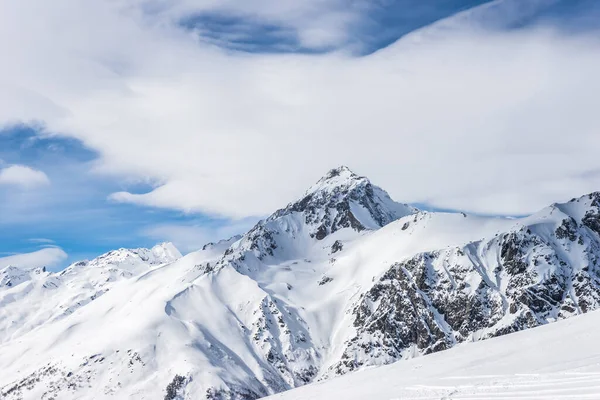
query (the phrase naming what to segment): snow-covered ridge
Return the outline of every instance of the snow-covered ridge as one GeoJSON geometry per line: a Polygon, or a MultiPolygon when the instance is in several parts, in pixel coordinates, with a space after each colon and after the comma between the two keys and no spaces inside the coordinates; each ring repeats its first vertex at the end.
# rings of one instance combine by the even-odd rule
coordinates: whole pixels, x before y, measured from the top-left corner
{"type": "Polygon", "coordinates": [[[148,271],[152,267],[176,261],[182,256],[172,243],[162,243],[150,249],[121,249],[109,252],[89,261],[81,261],[74,263],[61,272],[54,273],[42,268],[31,270],[8,267],[0,271],[0,343],[8,341],[50,322],[64,318],[107,292],[119,281],[131,278],[148,271]]]}
{"type": "Polygon", "coordinates": [[[41,273],[40,277],[8,288],[0,288],[0,371],[0,390],[7,399],[85,398],[254,399],[364,368],[408,359],[568,318],[600,308],[600,193],[593,193],[563,204],[554,204],[529,217],[516,219],[480,217],[459,213],[424,212],[391,200],[386,192],[342,166],[326,174],[300,199],[277,211],[243,235],[208,245],[182,258],[167,244],[156,249],[116,250],[91,261],[74,264],[60,274],[41,273]]]}
{"type": "Polygon", "coordinates": [[[78,261],[69,267],[105,267],[110,265],[125,268],[129,266],[134,267],[141,264],[147,266],[158,265],[175,261],[183,256],[171,242],[167,242],[156,245],[150,249],[145,248],[129,249],[122,248],[117,250],[110,251],[90,261],[78,261]]]}
{"type": "Polygon", "coordinates": [[[0,288],[9,288],[15,286],[32,279],[32,275],[39,275],[46,272],[46,267],[31,269],[21,268],[14,266],[10,265],[0,270],[0,288]]]}

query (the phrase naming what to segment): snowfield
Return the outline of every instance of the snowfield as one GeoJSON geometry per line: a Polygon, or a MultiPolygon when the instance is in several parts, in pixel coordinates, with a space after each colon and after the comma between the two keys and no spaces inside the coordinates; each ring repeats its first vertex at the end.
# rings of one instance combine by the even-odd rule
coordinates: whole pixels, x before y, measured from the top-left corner
{"type": "Polygon", "coordinates": [[[508,400],[517,399],[600,399],[600,349],[598,345],[600,321],[600,311],[593,312],[552,324],[476,343],[461,344],[449,350],[426,356],[398,362],[392,365],[370,368],[321,383],[316,383],[267,398],[274,400],[328,400],[334,398],[349,400],[370,399],[374,400],[451,399],[487,400],[496,399],[508,400]]]}
{"type": "Polygon", "coordinates": [[[59,273],[0,265],[0,398],[9,400],[60,399],[167,399],[252,400],[311,384],[305,389],[284,395],[304,399],[343,394],[348,398],[509,398],[517,396],[536,398],[592,398],[597,388],[593,365],[600,362],[593,349],[595,313],[584,314],[600,308],[600,193],[589,194],[562,204],[554,204],[529,217],[516,219],[481,217],[457,213],[424,212],[392,200],[385,191],[343,166],[328,172],[298,200],[277,211],[243,235],[206,245],[200,250],[183,256],[168,242],[149,249],[115,250],[90,261],[78,262],[59,273]],[[357,371],[366,370],[331,382],[331,391],[322,381],[357,371]],[[393,367],[371,369],[398,361],[393,367]]]}

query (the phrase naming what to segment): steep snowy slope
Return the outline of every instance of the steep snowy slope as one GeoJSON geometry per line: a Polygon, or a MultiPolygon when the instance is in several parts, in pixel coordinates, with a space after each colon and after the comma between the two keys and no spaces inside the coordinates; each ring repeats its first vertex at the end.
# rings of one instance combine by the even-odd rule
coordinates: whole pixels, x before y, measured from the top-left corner
{"type": "Polygon", "coordinates": [[[554,400],[575,399],[600,399],[600,349],[597,345],[600,311],[595,311],[571,319],[480,342],[460,345],[447,351],[353,373],[323,383],[310,385],[267,398],[271,400],[325,400],[340,398],[345,400],[436,399],[504,399],[554,400]]]}
{"type": "Polygon", "coordinates": [[[178,256],[154,259],[144,251],[130,257],[121,251],[105,256],[127,267],[103,268],[104,261],[76,264],[58,275],[45,273],[0,291],[4,344],[0,344],[0,391],[7,399],[70,398],[119,398],[254,399],[369,366],[384,364],[547,323],[598,308],[600,293],[598,258],[600,254],[600,194],[596,193],[542,210],[531,217],[519,219],[479,217],[462,214],[423,212],[391,200],[386,192],[342,166],[329,172],[299,199],[260,222],[245,235],[210,245],[171,263],[178,256]],[[66,314],[60,305],[64,298],[75,308],[66,314]],[[42,285],[59,280],[51,293],[42,285]]]}

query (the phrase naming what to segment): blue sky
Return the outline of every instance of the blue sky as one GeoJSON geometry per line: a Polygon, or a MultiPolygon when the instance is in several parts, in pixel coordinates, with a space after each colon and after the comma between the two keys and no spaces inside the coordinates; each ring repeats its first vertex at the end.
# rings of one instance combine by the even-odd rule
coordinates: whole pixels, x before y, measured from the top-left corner
{"type": "Polygon", "coordinates": [[[204,12],[187,16],[180,21],[186,29],[197,31],[203,40],[238,51],[257,52],[279,52],[312,53],[334,51],[341,47],[350,46],[358,55],[367,55],[394,42],[404,35],[444,18],[478,5],[490,2],[490,0],[441,0],[435,1],[397,0],[393,1],[374,2],[368,5],[357,2],[348,2],[348,7],[357,7],[362,9],[361,18],[351,23],[351,33],[340,43],[322,46],[307,46],[302,43],[297,30],[284,24],[277,24],[245,15],[217,10],[204,12]]]}
{"type": "Polygon", "coordinates": [[[485,214],[512,215],[529,213],[542,205],[600,187],[594,167],[597,141],[590,141],[598,126],[588,120],[594,111],[561,103],[566,96],[586,100],[598,83],[593,74],[596,58],[589,59],[600,24],[600,5],[594,0],[553,0],[501,1],[463,0],[331,1],[273,5],[257,0],[243,6],[226,1],[219,7],[186,0],[171,4],[156,0],[140,2],[140,10],[111,9],[98,2],[96,16],[114,31],[94,30],[88,22],[93,12],[72,4],[72,19],[32,0],[17,5],[3,4],[0,13],[15,22],[14,41],[0,43],[0,49],[14,61],[0,70],[5,99],[0,99],[0,170],[21,165],[38,172],[36,185],[0,184],[0,257],[58,247],[68,254],[52,265],[57,270],[78,259],[90,258],[117,247],[147,247],[164,240],[173,241],[185,252],[248,229],[257,219],[292,200],[329,168],[345,163],[390,191],[394,198],[432,209],[453,209],[485,214]],[[555,179],[548,179],[547,160],[554,156],[571,159],[579,152],[575,145],[540,145],[540,138],[561,138],[561,132],[551,130],[566,124],[590,153],[578,156],[578,164],[555,179]],[[28,37],[28,6],[44,17],[41,24],[55,20],[70,34],[53,37],[52,28],[45,30],[53,50],[36,39],[34,20],[28,37]],[[516,183],[505,176],[521,162],[540,158],[541,164],[516,183]],[[470,89],[482,85],[481,91],[465,94],[466,103],[444,101],[444,94],[462,93],[461,85],[451,86],[454,79],[470,89]],[[558,121],[545,121],[550,109],[571,113],[558,121]],[[414,154],[428,153],[435,142],[441,143],[428,164],[414,154]],[[473,175],[472,183],[451,184],[453,177],[464,176],[466,170],[473,175]],[[489,152],[482,170],[466,164],[489,152]],[[489,137],[479,134],[484,123],[483,114],[492,121],[489,137]],[[516,142],[539,152],[515,153],[516,142]],[[400,109],[415,117],[393,120],[400,109]],[[429,125],[429,113],[439,116],[439,125],[429,125]],[[427,29],[437,21],[449,22],[440,29],[427,29]],[[511,84],[524,93],[503,93],[511,84]],[[532,75],[515,82],[515,72],[532,75]],[[557,84],[552,76],[568,77],[557,84]],[[512,95],[521,105],[513,108],[512,95]],[[482,98],[487,108],[477,109],[482,98]],[[347,148],[335,151],[342,141],[347,148]]]}
{"type": "MultiPolygon", "coordinates": [[[[179,239],[182,252],[201,247],[204,242],[218,237],[219,227],[227,225],[229,221],[197,213],[190,214],[177,211],[115,203],[108,200],[108,194],[123,189],[142,192],[152,188],[147,184],[104,177],[94,172],[94,161],[99,157],[97,153],[83,146],[81,142],[74,139],[41,135],[34,127],[17,126],[0,131],[0,160],[6,165],[25,165],[45,172],[52,184],[25,190],[0,184],[0,257],[36,251],[41,248],[55,246],[61,248],[70,256],[56,267],[61,268],[76,260],[89,259],[115,248],[126,247],[151,247],[161,240],[179,239]],[[189,242],[176,236],[162,236],[156,233],[163,225],[180,226],[189,229],[181,233],[191,236],[189,242]],[[201,226],[203,235],[193,231],[201,226]]],[[[240,225],[242,230],[256,219],[251,218],[240,225]]],[[[222,231],[225,235],[237,233],[236,229],[222,231]]]]}
{"type": "MultiPolygon", "coordinates": [[[[93,163],[98,155],[75,140],[63,138],[46,138],[38,136],[33,128],[19,127],[5,130],[0,135],[0,158],[7,164],[24,164],[45,172],[53,184],[25,191],[12,187],[0,188],[0,213],[3,217],[0,223],[0,251],[7,255],[16,252],[27,252],[37,250],[42,238],[45,245],[56,245],[62,247],[70,256],[70,260],[91,257],[114,248],[148,246],[156,243],[156,239],[146,237],[140,233],[145,228],[164,221],[192,223],[197,220],[204,222],[202,217],[186,216],[181,213],[123,204],[113,204],[107,201],[108,194],[121,188],[122,183],[93,174],[93,163]]],[[[132,183],[127,186],[133,190],[144,190],[146,185],[132,183]]]]}

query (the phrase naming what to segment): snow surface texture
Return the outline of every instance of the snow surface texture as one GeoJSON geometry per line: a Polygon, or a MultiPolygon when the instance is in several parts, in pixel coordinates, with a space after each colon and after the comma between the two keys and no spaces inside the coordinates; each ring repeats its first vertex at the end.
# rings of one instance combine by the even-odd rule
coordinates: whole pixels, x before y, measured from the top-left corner
{"type": "Polygon", "coordinates": [[[201,250],[182,257],[169,243],[151,249],[117,250],[90,262],[77,263],[58,274],[39,271],[3,270],[0,300],[0,392],[5,399],[135,398],[140,399],[254,399],[367,367],[382,365],[541,325],[600,308],[600,193],[593,193],[564,204],[555,204],[525,219],[479,217],[458,213],[428,213],[392,201],[386,192],[343,166],[331,171],[306,192],[303,198],[272,214],[242,236],[204,246],[201,250]]]}
{"type": "Polygon", "coordinates": [[[458,345],[450,350],[381,367],[373,368],[346,375],[321,384],[310,385],[267,398],[271,400],[328,400],[332,399],[357,400],[389,400],[446,399],[459,400],[526,399],[533,400],[600,399],[600,349],[597,345],[600,310],[579,317],[476,343],[458,345]]]}

